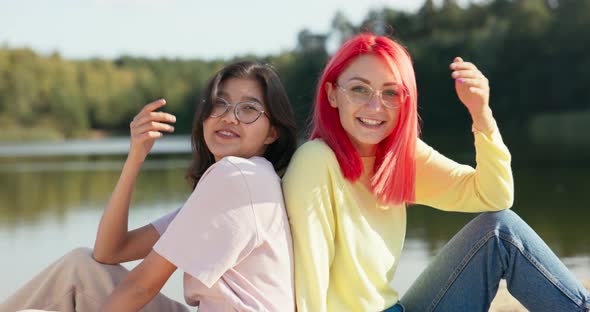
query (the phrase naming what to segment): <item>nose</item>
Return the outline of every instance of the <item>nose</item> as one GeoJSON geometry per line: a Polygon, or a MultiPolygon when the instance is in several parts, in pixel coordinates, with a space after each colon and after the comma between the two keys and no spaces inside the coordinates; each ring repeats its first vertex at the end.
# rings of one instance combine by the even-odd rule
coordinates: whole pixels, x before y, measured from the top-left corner
{"type": "Polygon", "coordinates": [[[236,117],[235,106],[230,106],[228,110],[225,114],[221,116],[221,120],[229,124],[238,124],[239,122],[237,118],[236,117]]]}
{"type": "Polygon", "coordinates": [[[382,100],[381,93],[378,91],[372,94],[369,100],[368,105],[369,108],[374,109],[377,111],[383,110],[384,108],[382,100]]]}

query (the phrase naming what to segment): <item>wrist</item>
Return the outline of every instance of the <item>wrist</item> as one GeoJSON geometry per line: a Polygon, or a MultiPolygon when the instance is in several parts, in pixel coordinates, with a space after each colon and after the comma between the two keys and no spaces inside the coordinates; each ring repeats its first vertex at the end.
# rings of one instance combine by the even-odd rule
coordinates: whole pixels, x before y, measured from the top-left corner
{"type": "Polygon", "coordinates": [[[482,132],[486,134],[490,134],[496,127],[496,123],[491,110],[489,106],[485,105],[487,106],[481,108],[481,110],[477,111],[470,111],[473,123],[472,126],[472,132],[482,132]]]}
{"type": "Polygon", "coordinates": [[[143,157],[137,153],[136,153],[131,150],[129,153],[127,158],[125,162],[126,164],[140,166],[144,163],[145,159],[145,157],[143,157]]]}

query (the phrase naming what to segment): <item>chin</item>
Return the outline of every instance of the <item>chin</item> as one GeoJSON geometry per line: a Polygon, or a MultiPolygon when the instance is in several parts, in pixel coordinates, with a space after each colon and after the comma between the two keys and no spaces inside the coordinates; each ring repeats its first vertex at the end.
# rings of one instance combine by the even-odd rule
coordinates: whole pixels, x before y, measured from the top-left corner
{"type": "Polygon", "coordinates": [[[358,141],[365,145],[377,145],[382,142],[382,141],[386,139],[386,137],[382,138],[374,139],[370,139],[360,140],[358,141]]]}

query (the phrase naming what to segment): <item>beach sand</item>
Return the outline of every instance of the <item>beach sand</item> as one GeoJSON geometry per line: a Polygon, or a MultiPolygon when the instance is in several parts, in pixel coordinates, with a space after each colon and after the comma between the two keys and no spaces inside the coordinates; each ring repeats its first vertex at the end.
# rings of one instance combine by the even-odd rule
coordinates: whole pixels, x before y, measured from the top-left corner
{"type": "MultiPolygon", "coordinates": [[[[511,296],[507,289],[505,281],[502,281],[499,288],[498,292],[496,296],[492,302],[489,312],[524,312],[528,310],[519,303],[515,298],[511,296]]],[[[585,287],[590,291],[590,279],[582,282],[585,287]]]]}

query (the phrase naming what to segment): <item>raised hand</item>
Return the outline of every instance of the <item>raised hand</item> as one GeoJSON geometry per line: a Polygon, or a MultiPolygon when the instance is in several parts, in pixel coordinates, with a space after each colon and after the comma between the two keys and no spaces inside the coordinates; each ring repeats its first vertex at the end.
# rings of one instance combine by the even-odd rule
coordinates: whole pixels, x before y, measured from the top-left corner
{"type": "Polygon", "coordinates": [[[470,112],[479,111],[489,104],[489,81],[473,63],[465,62],[461,57],[456,57],[450,67],[453,71],[451,75],[455,80],[455,88],[458,96],[461,101],[467,108],[470,112]]]}
{"type": "Polygon", "coordinates": [[[129,157],[137,161],[143,161],[151,150],[156,139],[157,139],[163,136],[163,132],[174,133],[174,127],[168,124],[176,122],[176,117],[171,114],[163,112],[156,112],[156,110],[164,106],[167,102],[163,99],[159,99],[144,106],[140,112],[136,115],[130,124],[131,142],[129,157]]]}
{"type": "Polygon", "coordinates": [[[450,69],[454,71],[450,74],[455,81],[455,86],[456,92],[461,102],[466,106],[472,117],[474,129],[488,133],[496,126],[489,105],[489,96],[490,90],[489,85],[489,81],[473,63],[465,62],[461,57],[456,57],[450,65],[450,69]]]}

